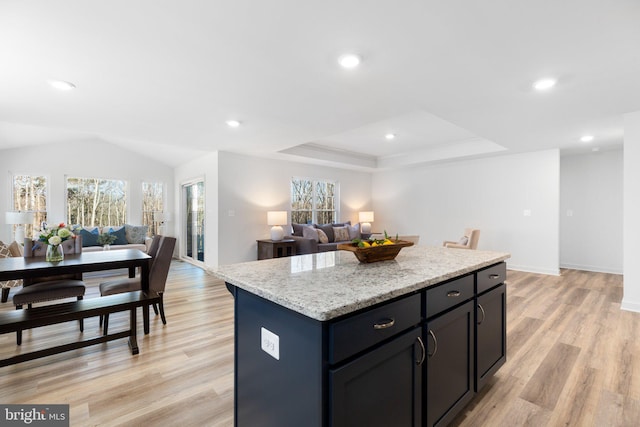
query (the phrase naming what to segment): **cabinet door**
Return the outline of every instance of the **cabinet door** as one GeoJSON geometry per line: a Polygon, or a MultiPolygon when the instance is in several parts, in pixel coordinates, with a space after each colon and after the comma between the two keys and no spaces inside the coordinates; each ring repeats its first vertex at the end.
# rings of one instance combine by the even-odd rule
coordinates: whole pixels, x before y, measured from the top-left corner
{"type": "Polygon", "coordinates": [[[369,352],[339,368],[330,371],[329,382],[331,399],[330,406],[331,426],[365,426],[369,427],[408,426],[421,426],[422,384],[422,368],[426,353],[421,338],[421,328],[418,327],[369,352]]]}
{"type": "Polygon", "coordinates": [[[476,391],[478,391],[484,386],[486,382],[506,361],[506,286],[503,284],[479,296],[477,300],[478,304],[476,314],[477,318],[476,333],[476,338],[477,342],[476,349],[476,391]]]}
{"type": "Polygon", "coordinates": [[[455,416],[470,400],[474,394],[473,386],[474,374],[474,299],[442,315],[429,320],[427,324],[425,339],[427,346],[427,406],[427,413],[427,426],[445,425],[451,421],[455,416]]]}

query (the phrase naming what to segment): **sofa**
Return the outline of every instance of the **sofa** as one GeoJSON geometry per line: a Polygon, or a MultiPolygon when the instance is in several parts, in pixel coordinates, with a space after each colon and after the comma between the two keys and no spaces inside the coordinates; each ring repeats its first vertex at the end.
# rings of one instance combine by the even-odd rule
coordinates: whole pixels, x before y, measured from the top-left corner
{"type": "Polygon", "coordinates": [[[116,241],[110,245],[110,250],[125,249],[138,249],[147,252],[150,248],[153,238],[147,236],[148,226],[137,226],[126,224],[122,226],[88,227],[80,227],[74,228],[74,233],[82,236],[82,252],[103,251],[103,246],[96,240],[101,233],[112,234],[116,236],[116,241]]]}
{"type": "Polygon", "coordinates": [[[290,235],[285,237],[295,240],[297,255],[331,251],[336,251],[338,243],[348,243],[353,239],[361,237],[360,228],[360,224],[351,225],[350,221],[341,223],[325,224],[292,224],[290,235]]]}

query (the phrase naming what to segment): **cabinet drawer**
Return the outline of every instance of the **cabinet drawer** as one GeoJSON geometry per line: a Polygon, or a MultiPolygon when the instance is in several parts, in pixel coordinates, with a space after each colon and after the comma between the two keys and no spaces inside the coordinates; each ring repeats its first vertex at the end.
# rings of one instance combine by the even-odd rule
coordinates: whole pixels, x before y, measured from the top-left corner
{"type": "Polygon", "coordinates": [[[329,363],[334,364],[363,350],[420,323],[421,319],[421,301],[420,294],[417,294],[380,306],[337,322],[330,325],[329,348],[329,363]]]}
{"type": "Polygon", "coordinates": [[[426,295],[426,313],[428,318],[466,301],[474,296],[474,275],[469,275],[427,290],[426,295]]]}
{"type": "Polygon", "coordinates": [[[478,271],[477,274],[477,289],[476,293],[480,294],[485,291],[488,290],[497,285],[504,282],[506,279],[506,263],[503,262],[494,266],[478,271]]]}

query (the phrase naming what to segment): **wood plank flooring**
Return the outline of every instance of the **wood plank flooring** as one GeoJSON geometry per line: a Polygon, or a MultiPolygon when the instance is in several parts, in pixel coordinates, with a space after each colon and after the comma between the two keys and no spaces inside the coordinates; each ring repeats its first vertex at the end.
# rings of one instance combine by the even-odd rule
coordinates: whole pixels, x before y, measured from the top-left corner
{"type": "MultiPolygon", "coordinates": [[[[132,356],[124,339],[0,369],[0,403],[70,403],[72,426],[233,426],[233,300],[221,281],[186,263],[174,261],[170,273],[165,298],[168,325],[163,326],[159,318],[152,315],[151,335],[143,336],[141,321],[138,330],[139,355],[132,356]]],[[[482,391],[451,424],[457,426],[640,426],[640,314],[619,310],[622,293],[622,276],[563,269],[560,277],[508,271],[508,361],[482,391]]],[[[80,333],[76,322],[25,331],[22,349],[16,347],[14,334],[0,335],[0,358],[54,343],[59,344],[80,333]]],[[[84,338],[99,334],[98,318],[85,320],[84,338]]],[[[97,284],[106,278],[88,277],[87,299],[98,295],[97,284]]],[[[124,328],[128,319],[126,314],[110,316],[110,329],[124,328]]],[[[0,310],[14,310],[11,302],[0,305],[0,310]]]]}

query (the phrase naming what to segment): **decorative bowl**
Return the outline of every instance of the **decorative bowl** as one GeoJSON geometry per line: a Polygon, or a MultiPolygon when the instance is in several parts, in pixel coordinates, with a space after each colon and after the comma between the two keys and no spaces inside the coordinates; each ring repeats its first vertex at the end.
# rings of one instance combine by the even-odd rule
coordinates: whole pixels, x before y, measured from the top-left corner
{"type": "Polygon", "coordinates": [[[342,243],[337,245],[337,249],[353,252],[359,261],[363,263],[369,263],[381,261],[392,260],[395,258],[403,247],[412,246],[414,242],[399,240],[394,240],[394,244],[390,245],[382,245],[362,248],[352,243],[342,243]]]}

